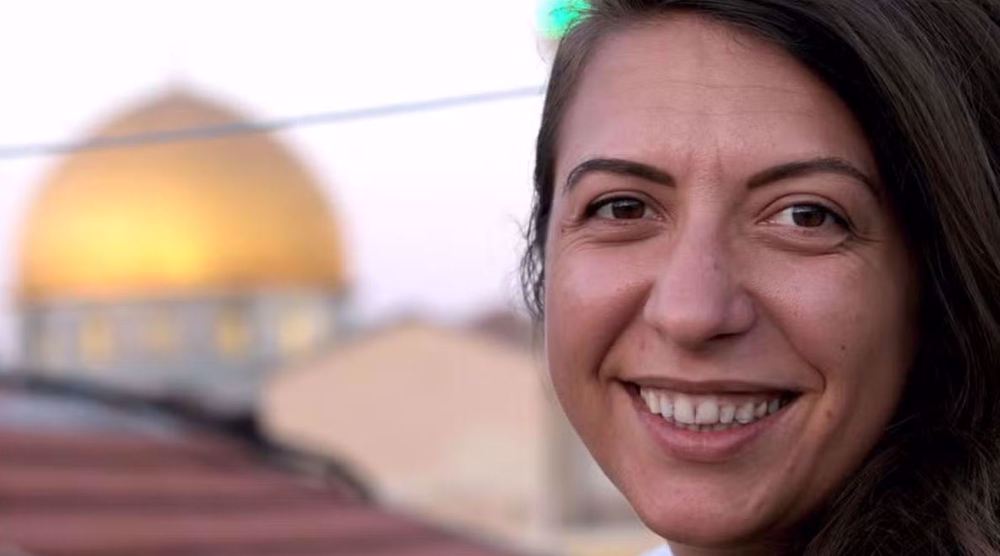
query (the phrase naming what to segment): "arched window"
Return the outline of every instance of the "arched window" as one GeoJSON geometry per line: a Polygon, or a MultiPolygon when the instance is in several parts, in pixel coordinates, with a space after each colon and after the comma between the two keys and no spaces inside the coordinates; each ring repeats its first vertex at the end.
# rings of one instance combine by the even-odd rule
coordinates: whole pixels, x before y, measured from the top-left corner
{"type": "Polygon", "coordinates": [[[92,366],[103,366],[112,362],[115,355],[115,336],[111,320],[106,314],[99,312],[88,314],[82,321],[78,336],[80,357],[85,365],[92,366]]]}
{"type": "Polygon", "coordinates": [[[245,310],[238,305],[226,306],[219,312],[215,328],[215,341],[218,352],[226,358],[233,359],[245,358],[249,353],[251,334],[250,325],[245,310]]]}
{"type": "Polygon", "coordinates": [[[326,315],[311,304],[300,303],[289,307],[283,311],[278,326],[278,344],[282,354],[288,356],[305,353],[317,347],[324,336],[328,325],[326,315]]]}

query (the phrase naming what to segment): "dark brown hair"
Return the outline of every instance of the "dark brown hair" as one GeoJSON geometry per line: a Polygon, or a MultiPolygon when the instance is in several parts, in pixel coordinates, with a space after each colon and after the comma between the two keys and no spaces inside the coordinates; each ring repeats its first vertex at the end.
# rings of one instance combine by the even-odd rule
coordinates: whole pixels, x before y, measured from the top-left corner
{"type": "Polygon", "coordinates": [[[826,82],[849,106],[867,134],[889,195],[921,273],[921,341],[899,409],[885,435],[861,467],[803,529],[802,539],[791,551],[813,554],[1000,554],[1000,270],[1000,0],[598,0],[561,41],[552,68],[537,142],[533,206],[522,267],[522,283],[528,304],[537,319],[543,316],[544,258],[561,121],[592,50],[607,34],[683,9],[747,30],[780,46],[826,82]]]}

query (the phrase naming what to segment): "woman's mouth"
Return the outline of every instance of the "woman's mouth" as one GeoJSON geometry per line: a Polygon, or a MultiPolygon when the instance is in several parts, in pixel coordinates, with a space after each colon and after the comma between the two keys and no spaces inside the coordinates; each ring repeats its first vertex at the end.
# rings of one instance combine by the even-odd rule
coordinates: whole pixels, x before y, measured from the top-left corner
{"type": "Polygon", "coordinates": [[[746,426],[778,412],[793,399],[793,394],[780,392],[749,394],[734,394],[728,393],[697,395],[636,385],[639,394],[651,414],[658,415],[668,422],[693,431],[718,431],[746,426]]]}
{"type": "Polygon", "coordinates": [[[715,463],[726,461],[737,456],[756,443],[769,430],[781,427],[790,406],[799,399],[801,392],[776,390],[746,391],[708,391],[688,392],[625,382],[625,386],[641,421],[656,443],[671,457],[694,462],[715,463]]]}

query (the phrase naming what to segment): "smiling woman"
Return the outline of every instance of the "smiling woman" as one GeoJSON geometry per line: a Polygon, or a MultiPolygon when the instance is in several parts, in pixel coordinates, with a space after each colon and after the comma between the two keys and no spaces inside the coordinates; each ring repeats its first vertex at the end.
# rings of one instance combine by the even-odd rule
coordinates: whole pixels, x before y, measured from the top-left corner
{"type": "Polygon", "coordinates": [[[667,539],[677,555],[721,553],[897,554],[994,553],[1000,550],[1000,414],[994,402],[1000,394],[1000,3],[993,1],[611,0],[598,2],[562,40],[554,62],[537,149],[534,211],[523,268],[526,293],[544,327],[550,374],[562,407],[596,459],[650,528],[667,539]]]}

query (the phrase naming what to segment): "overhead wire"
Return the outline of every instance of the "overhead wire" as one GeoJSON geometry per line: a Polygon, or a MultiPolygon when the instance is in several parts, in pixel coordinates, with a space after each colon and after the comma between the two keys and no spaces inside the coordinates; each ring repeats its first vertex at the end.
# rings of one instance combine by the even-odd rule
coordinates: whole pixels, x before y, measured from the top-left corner
{"type": "Polygon", "coordinates": [[[417,101],[402,102],[354,109],[307,114],[274,119],[188,127],[130,134],[98,137],[76,141],[31,143],[0,146],[0,160],[56,155],[76,152],[102,150],[187,141],[213,139],[246,134],[271,132],[298,127],[339,123],[375,118],[439,110],[495,102],[540,96],[543,92],[543,86],[530,86],[417,101]]]}

